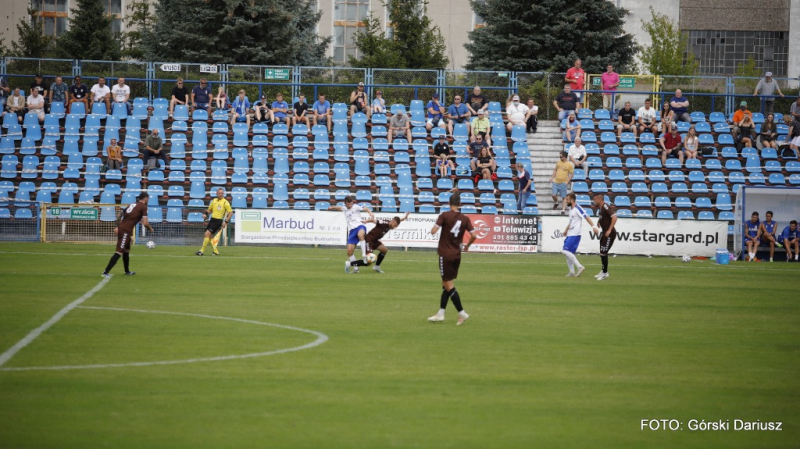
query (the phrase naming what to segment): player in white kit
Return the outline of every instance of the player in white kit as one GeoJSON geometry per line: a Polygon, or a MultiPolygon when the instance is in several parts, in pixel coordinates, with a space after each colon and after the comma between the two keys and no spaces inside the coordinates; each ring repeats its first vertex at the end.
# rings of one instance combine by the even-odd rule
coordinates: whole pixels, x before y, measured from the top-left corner
{"type": "Polygon", "coordinates": [[[578,277],[586,268],[579,263],[575,254],[580,243],[582,223],[584,219],[592,226],[593,231],[596,231],[594,223],[581,206],[577,204],[575,193],[569,193],[566,198],[567,205],[571,207],[568,226],[564,231],[564,235],[566,236],[562,252],[566,256],[569,272],[565,277],[578,277]]]}
{"type": "MultiPolygon", "coordinates": [[[[348,259],[345,265],[345,272],[349,274],[351,269],[351,262],[357,261],[354,255],[355,246],[359,245],[361,252],[361,258],[364,260],[367,254],[365,241],[366,227],[361,217],[362,211],[366,211],[374,221],[375,217],[370,210],[355,203],[355,198],[352,196],[347,196],[344,201],[345,207],[337,206],[332,206],[329,210],[338,210],[344,212],[348,228],[347,253],[348,259]]],[[[352,267],[354,273],[358,273],[358,266],[352,267]]]]}

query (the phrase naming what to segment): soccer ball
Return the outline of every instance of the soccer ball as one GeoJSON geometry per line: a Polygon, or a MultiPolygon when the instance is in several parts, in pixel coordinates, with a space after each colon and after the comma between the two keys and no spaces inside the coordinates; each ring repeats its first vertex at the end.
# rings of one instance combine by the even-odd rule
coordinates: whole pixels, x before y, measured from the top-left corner
{"type": "Polygon", "coordinates": [[[368,253],[366,257],[366,261],[368,265],[371,265],[375,263],[377,259],[377,256],[373,253],[368,253]]]}
{"type": "Polygon", "coordinates": [[[687,263],[691,262],[691,257],[689,255],[686,255],[682,256],[682,261],[683,263],[687,263]]]}
{"type": "Polygon", "coordinates": [[[150,249],[154,249],[156,246],[155,242],[151,241],[148,241],[146,245],[147,248],[150,249]]]}

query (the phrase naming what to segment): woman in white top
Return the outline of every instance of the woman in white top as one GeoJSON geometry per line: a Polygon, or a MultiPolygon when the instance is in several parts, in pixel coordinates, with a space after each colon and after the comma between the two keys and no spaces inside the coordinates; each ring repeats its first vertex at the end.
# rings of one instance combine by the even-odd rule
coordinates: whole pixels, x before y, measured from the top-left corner
{"type": "Polygon", "coordinates": [[[699,146],[699,140],[695,129],[693,125],[689,130],[684,143],[684,148],[686,159],[697,159],[698,150],[699,146]]]}

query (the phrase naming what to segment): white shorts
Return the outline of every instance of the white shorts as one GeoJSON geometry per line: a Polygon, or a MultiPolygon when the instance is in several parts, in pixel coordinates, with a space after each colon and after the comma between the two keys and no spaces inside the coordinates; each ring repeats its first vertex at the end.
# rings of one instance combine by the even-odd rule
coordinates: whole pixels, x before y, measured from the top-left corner
{"type": "Polygon", "coordinates": [[[429,118],[428,118],[426,122],[428,124],[432,126],[445,127],[446,123],[444,119],[438,119],[439,121],[438,125],[437,125],[433,123],[433,119],[429,118]]]}
{"type": "Polygon", "coordinates": [[[798,147],[800,147],[800,136],[796,136],[798,137],[794,137],[791,141],[791,145],[798,147]]]}

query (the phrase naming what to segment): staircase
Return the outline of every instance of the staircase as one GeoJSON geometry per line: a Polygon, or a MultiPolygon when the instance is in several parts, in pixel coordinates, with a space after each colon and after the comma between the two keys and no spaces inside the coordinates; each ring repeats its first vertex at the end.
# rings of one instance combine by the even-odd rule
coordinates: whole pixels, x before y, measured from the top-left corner
{"type": "Polygon", "coordinates": [[[559,215],[561,210],[553,210],[551,183],[549,181],[555,166],[559,159],[558,155],[564,148],[559,122],[555,120],[538,121],[537,133],[528,135],[528,145],[531,152],[532,174],[534,182],[540,215],[559,215]]]}

